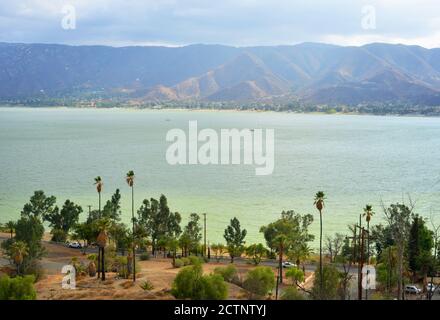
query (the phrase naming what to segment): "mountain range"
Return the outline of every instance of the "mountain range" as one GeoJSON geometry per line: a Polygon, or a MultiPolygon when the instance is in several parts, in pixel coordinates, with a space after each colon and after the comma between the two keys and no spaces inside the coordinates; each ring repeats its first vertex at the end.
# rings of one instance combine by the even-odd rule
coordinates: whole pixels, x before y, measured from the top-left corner
{"type": "Polygon", "coordinates": [[[189,100],[242,102],[263,100],[278,97],[293,97],[305,102],[319,104],[345,104],[350,105],[366,103],[400,102],[418,105],[440,105],[440,49],[428,49],[418,46],[413,46],[375,43],[357,47],[348,47],[316,43],[305,43],[288,46],[236,47],[217,45],[192,45],[181,47],[136,47],[77,46],[41,44],[0,43],[0,101],[38,97],[64,97],[75,94],[98,94],[122,97],[135,101],[185,101],[189,100]]]}

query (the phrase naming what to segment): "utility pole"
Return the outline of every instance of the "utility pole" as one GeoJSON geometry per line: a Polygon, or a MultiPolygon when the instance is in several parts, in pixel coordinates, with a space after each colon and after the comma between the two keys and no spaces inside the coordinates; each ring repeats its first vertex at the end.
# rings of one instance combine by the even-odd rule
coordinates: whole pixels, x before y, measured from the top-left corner
{"type": "Polygon", "coordinates": [[[203,257],[207,256],[206,255],[207,244],[206,241],[206,213],[203,213],[204,219],[204,240],[203,253],[203,257]]]}

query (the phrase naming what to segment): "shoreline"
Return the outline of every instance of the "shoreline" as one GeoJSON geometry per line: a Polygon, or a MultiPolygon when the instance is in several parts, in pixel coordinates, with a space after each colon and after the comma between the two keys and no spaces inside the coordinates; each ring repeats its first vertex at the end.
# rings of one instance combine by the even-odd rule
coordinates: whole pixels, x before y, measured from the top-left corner
{"type": "Polygon", "coordinates": [[[440,118],[440,115],[409,114],[378,114],[354,112],[336,112],[332,113],[324,112],[282,111],[270,110],[246,109],[233,109],[197,108],[180,108],[176,107],[170,108],[155,108],[123,107],[87,107],[65,106],[45,106],[41,107],[21,106],[0,105],[0,109],[10,109],[51,110],[83,110],[92,111],[90,110],[101,111],[117,110],[126,111],[142,111],[149,112],[153,111],[162,112],[201,112],[206,113],[210,112],[215,113],[215,112],[232,113],[249,113],[253,114],[262,113],[287,114],[302,115],[310,115],[333,116],[337,115],[342,116],[370,116],[375,117],[422,118],[440,118]]]}

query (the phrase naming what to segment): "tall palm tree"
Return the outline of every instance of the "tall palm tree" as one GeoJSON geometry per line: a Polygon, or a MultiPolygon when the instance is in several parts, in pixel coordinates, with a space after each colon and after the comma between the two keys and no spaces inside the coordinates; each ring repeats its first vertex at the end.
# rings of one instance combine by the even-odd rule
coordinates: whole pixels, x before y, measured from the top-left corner
{"type": "Polygon", "coordinates": [[[16,265],[17,269],[17,274],[21,275],[21,267],[23,263],[24,259],[28,254],[28,247],[26,243],[22,241],[15,241],[10,247],[11,257],[16,265]]]}
{"type": "MultiPolygon", "coordinates": [[[[370,262],[370,227],[369,229],[371,219],[374,214],[372,207],[372,205],[367,204],[363,210],[364,210],[363,216],[365,217],[367,224],[367,263],[369,266],[370,262]]],[[[368,297],[368,289],[365,290],[366,296],[366,300],[368,297]]]]}
{"type": "MultiPolygon", "coordinates": [[[[103,186],[103,182],[100,176],[98,176],[94,179],[95,183],[94,184],[96,187],[97,193],[98,191],[99,204],[98,208],[99,218],[101,218],[101,194],[103,186]]],[[[101,264],[101,251],[99,248],[98,253],[98,259],[97,268],[98,270],[97,274],[98,278],[100,278],[101,264]]]]}
{"type": "Polygon", "coordinates": [[[5,225],[5,227],[9,230],[10,234],[10,238],[12,239],[13,238],[13,234],[15,230],[16,226],[16,223],[13,221],[8,221],[5,225]]]}
{"type": "Polygon", "coordinates": [[[315,206],[319,212],[320,216],[320,257],[319,261],[320,273],[320,294],[322,294],[323,286],[323,276],[322,255],[322,210],[324,206],[325,195],[323,191],[318,191],[315,196],[314,203],[315,206]]]}
{"type": "Polygon", "coordinates": [[[107,231],[109,230],[111,224],[109,219],[105,218],[104,218],[97,220],[97,228],[99,232],[99,234],[97,238],[97,242],[99,249],[100,253],[101,265],[102,273],[101,271],[102,276],[101,278],[104,282],[105,278],[105,248],[107,244],[108,240],[108,235],[107,231]]]}
{"type": "Polygon", "coordinates": [[[135,238],[135,227],[134,206],[134,181],[135,175],[134,173],[131,169],[126,175],[126,181],[132,192],[132,222],[133,250],[133,282],[137,281],[136,280],[136,268],[135,266],[136,260],[135,258],[136,254],[135,247],[136,249],[135,238]]]}
{"type": "Polygon", "coordinates": [[[365,217],[367,224],[367,230],[368,234],[367,241],[367,260],[369,265],[369,247],[370,249],[369,243],[370,235],[369,233],[370,229],[369,227],[371,219],[374,214],[372,207],[372,205],[368,205],[368,203],[363,210],[364,210],[363,216],[365,217]]]}
{"type": "Polygon", "coordinates": [[[103,186],[103,184],[102,180],[100,176],[98,176],[94,179],[95,181],[95,183],[94,183],[99,196],[99,214],[99,218],[101,218],[101,194],[103,186]]]}

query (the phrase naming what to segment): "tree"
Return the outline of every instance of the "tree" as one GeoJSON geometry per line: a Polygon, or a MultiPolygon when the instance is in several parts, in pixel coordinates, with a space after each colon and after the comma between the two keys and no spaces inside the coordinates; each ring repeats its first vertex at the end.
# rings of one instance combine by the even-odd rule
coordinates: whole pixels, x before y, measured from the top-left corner
{"type": "Polygon", "coordinates": [[[44,216],[51,213],[54,210],[54,206],[56,202],[56,198],[53,196],[47,197],[42,190],[38,190],[40,191],[35,191],[33,196],[31,196],[30,201],[24,205],[22,212],[21,211],[22,216],[33,216],[40,219],[44,219],[44,216]]]}
{"type": "Polygon", "coordinates": [[[337,299],[338,295],[338,289],[339,285],[340,275],[338,271],[334,265],[326,264],[323,268],[322,274],[320,274],[320,268],[315,272],[315,276],[312,291],[312,295],[314,299],[321,300],[332,300],[337,299]]]}
{"type": "Polygon", "coordinates": [[[297,214],[292,210],[281,212],[281,218],[274,222],[260,228],[260,232],[262,232],[266,241],[267,246],[278,253],[279,259],[279,266],[280,282],[282,282],[282,267],[283,255],[287,253],[299,264],[301,259],[303,259],[310,251],[310,250],[307,244],[314,239],[313,235],[309,234],[308,229],[313,220],[313,216],[308,214],[304,215],[297,214]]]}
{"type": "Polygon", "coordinates": [[[15,230],[16,226],[16,222],[12,221],[8,221],[5,225],[5,229],[6,228],[9,230],[10,234],[10,239],[14,238],[13,237],[13,234],[15,230]]]}
{"type": "Polygon", "coordinates": [[[90,222],[85,222],[81,223],[77,223],[73,228],[73,233],[72,238],[76,240],[83,240],[83,252],[85,255],[87,247],[96,237],[96,233],[94,229],[94,224],[90,222]]]}
{"type": "Polygon", "coordinates": [[[371,205],[367,204],[364,209],[364,211],[363,216],[365,217],[367,224],[367,263],[370,264],[370,223],[371,219],[374,214],[373,210],[371,205]]]}
{"type": "Polygon", "coordinates": [[[26,274],[35,270],[37,264],[43,255],[45,251],[41,243],[42,238],[44,234],[44,227],[40,219],[37,215],[23,215],[17,222],[16,228],[16,232],[15,241],[19,241],[23,242],[27,245],[27,249],[28,254],[24,257],[22,265],[22,272],[26,274]]]}
{"type": "Polygon", "coordinates": [[[44,215],[44,220],[49,222],[51,228],[52,226],[52,231],[57,230],[61,231],[61,233],[52,232],[54,236],[53,235],[52,241],[64,242],[65,241],[70,230],[72,228],[76,225],[79,219],[79,216],[82,211],[81,206],[77,205],[69,200],[66,200],[61,210],[56,207],[51,212],[44,215]],[[56,236],[58,233],[58,237],[56,236]]]}
{"type": "Polygon", "coordinates": [[[421,273],[424,279],[426,285],[426,279],[428,272],[434,268],[434,259],[431,253],[434,246],[433,232],[428,229],[424,219],[418,215],[414,215],[409,234],[408,251],[408,256],[409,268],[413,275],[413,281],[417,283],[417,274],[421,273]]]}
{"type": "MultiPolygon", "coordinates": [[[[150,237],[154,256],[157,248],[157,243],[159,239],[173,237],[177,238],[181,232],[180,224],[181,218],[180,214],[176,212],[172,213],[168,207],[167,198],[162,194],[159,201],[153,198],[151,198],[149,202],[146,198],[137,213],[138,227],[143,229],[146,235],[150,237]]],[[[192,228],[193,228],[194,221],[190,220],[191,226],[190,224],[188,232],[193,232],[192,228]]],[[[188,236],[188,241],[190,241],[189,233],[188,236]]],[[[191,219],[195,219],[192,215],[191,219]]]]}
{"type": "Polygon", "coordinates": [[[207,300],[222,300],[227,298],[227,286],[223,278],[219,274],[204,275],[200,263],[195,265],[186,267],[180,270],[173,282],[171,293],[178,299],[207,300]]]}
{"type": "Polygon", "coordinates": [[[190,215],[190,219],[188,223],[184,228],[183,234],[183,238],[186,242],[187,250],[189,252],[196,250],[198,247],[202,238],[202,229],[200,225],[200,217],[197,213],[193,213],[190,215]]]}
{"type": "Polygon", "coordinates": [[[253,244],[247,247],[245,250],[247,256],[251,257],[252,260],[255,265],[261,264],[260,263],[261,261],[264,256],[266,256],[267,252],[267,250],[264,246],[263,244],[259,243],[257,244],[253,244]]]}
{"type": "MultiPolygon", "coordinates": [[[[103,182],[100,176],[96,176],[94,180],[94,184],[96,188],[96,190],[98,194],[98,214],[97,218],[95,217],[94,221],[98,221],[99,218],[100,220],[102,216],[101,211],[101,194],[103,186],[103,182]]],[[[101,263],[102,259],[101,254],[102,251],[99,247],[98,252],[98,278],[100,278],[101,263]]],[[[92,219],[92,217],[89,217],[89,219],[92,219]]]]}
{"type": "Polygon", "coordinates": [[[111,225],[111,221],[110,220],[106,218],[102,218],[96,222],[96,226],[98,231],[99,231],[99,234],[97,238],[97,245],[98,243],[100,253],[99,256],[101,259],[101,270],[102,276],[101,274],[101,278],[104,282],[106,278],[105,275],[106,277],[105,271],[106,273],[105,264],[105,248],[107,245],[108,240],[108,236],[107,232],[109,229],[111,225]]]}
{"type": "Polygon", "coordinates": [[[325,194],[321,191],[318,191],[315,196],[314,203],[314,204],[319,212],[320,218],[320,251],[319,268],[320,272],[319,273],[321,279],[320,280],[320,286],[322,291],[323,289],[323,275],[322,254],[322,210],[324,207],[325,194]]]}
{"type": "Polygon", "coordinates": [[[244,229],[242,231],[239,220],[235,217],[230,220],[230,225],[225,229],[224,234],[224,238],[226,242],[229,254],[231,258],[231,263],[233,263],[235,257],[240,257],[244,249],[245,238],[248,230],[244,229]]]}
{"type": "Polygon", "coordinates": [[[0,276],[0,300],[36,300],[36,292],[34,288],[35,277],[31,276],[19,277],[11,278],[6,275],[0,276]]]}
{"type": "Polygon", "coordinates": [[[115,193],[112,195],[111,200],[108,200],[104,206],[102,212],[102,217],[107,218],[111,220],[116,223],[116,222],[120,221],[121,209],[121,204],[120,206],[121,198],[120,190],[116,189],[115,193]]]}
{"type": "Polygon", "coordinates": [[[291,279],[294,285],[297,286],[298,286],[299,283],[304,282],[304,276],[305,276],[303,271],[296,267],[292,268],[290,268],[290,269],[286,271],[286,277],[291,279]]]}
{"type": "MultiPolygon", "coordinates": [[[[134,205],[134,181],[135,177],[134,173],[131,169],[126,175],[126,181],[128,185],[131,189],[132,193],[132,232],[133,238],[135,235],[135,226],[134,205]]],[[[133,281],[136,281],[135,259],[136,255],[136,244],[135,239],[134,237],[132,242],[133,244],[133,281]]]]}
{"type": "Polygon", "coordinates": [[[336,233],[333,237],[327,236],[326,238],[325,245],[330,258],[330,262],[336,262],[336,260],[343,246],[345,237],[341,234],[340,233],[336,233]]]}
{"type": "Polygon", "coordinates": [[[14,242],[13,242],[9,249],[10,254],[10,258],[13,260],[15,265],[16,265],[17,270],[17,274],[20,275],[22,274],[21,266],[22,266],[24,259],[29,254],[27,245],[25,242],[21,241],[16,241],[14,242]]]}
{"type": "Polygon", "coordinates": [[[391,232],[392,238],[397,248],[398,285],[397,296],[399,300],[403,298],[404,291],[403,290],[404,259],[404,252],[408,242],[409,237],[409,233],[411,225],[410,220],[412,216],[412,208],[407,207],[406,205],[397,203],[398,204],[391,204],[388,208],[384,208],[384,214],[391,232]]]}
{"type": "Polygon", "coordinates": [[[273,290],[275,283],[275,277],[274,273],[270,267],[265,267],[261,266],[255,268],[247,273],[246,278],[243,283],[243,288],[247,290],[250,294],[249,298],[252,299],[256,297],[264,297],[273,290]]]}
{"type": "Polygon", "coordinates": [[[98,193],[98,197],[99,203],[98,201],[99,214],[99,218],[101,218],[101,194],[103,186],[103,182],[100,176],[96,176],[94,180],[95,181],[94,184],[98,193]]]}

